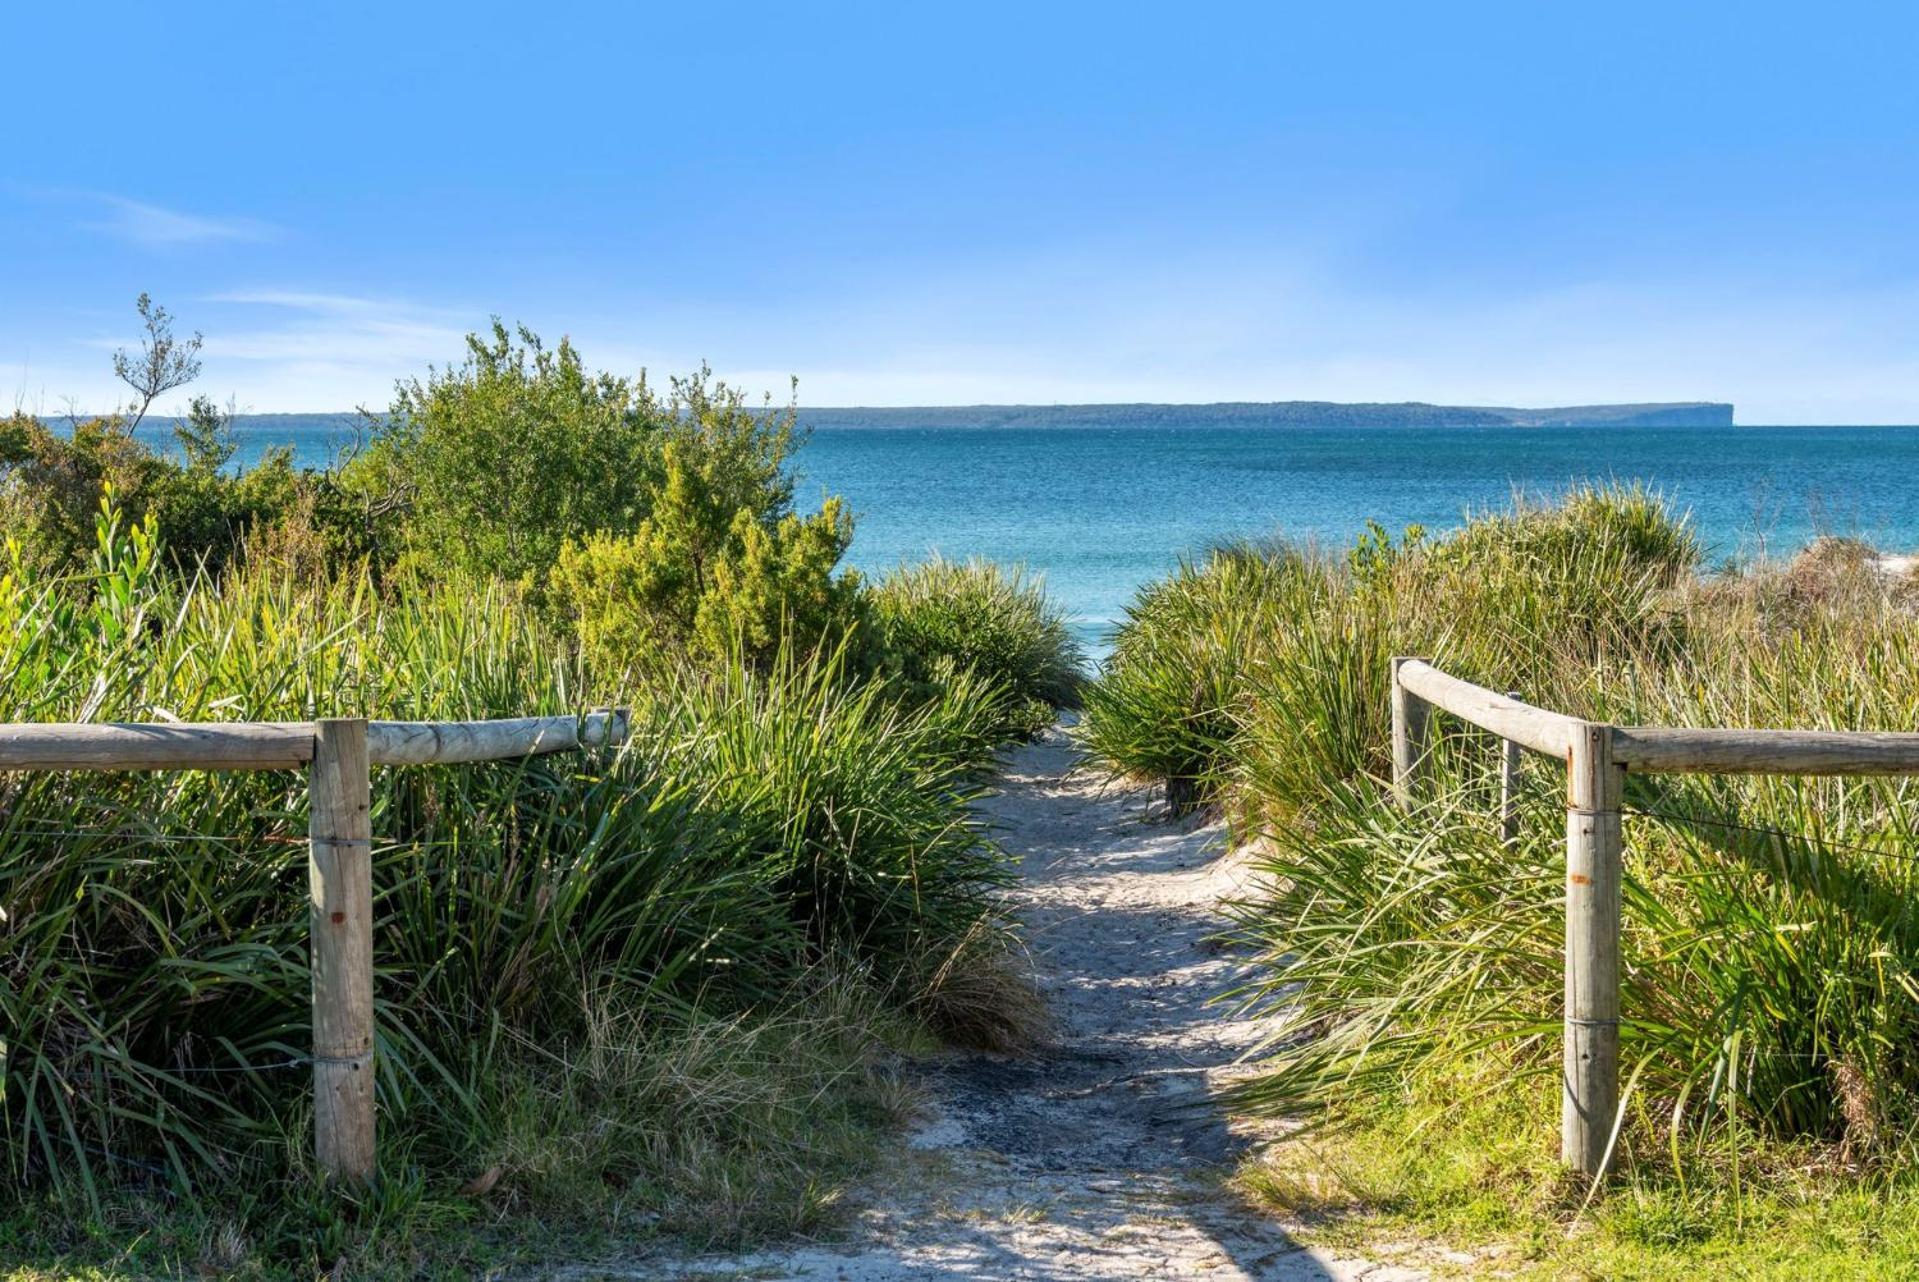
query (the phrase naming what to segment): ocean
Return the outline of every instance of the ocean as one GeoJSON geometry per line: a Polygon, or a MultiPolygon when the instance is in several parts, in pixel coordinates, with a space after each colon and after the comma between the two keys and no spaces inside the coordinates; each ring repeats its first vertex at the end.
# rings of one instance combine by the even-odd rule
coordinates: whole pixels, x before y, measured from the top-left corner
{"type": "MultiPolygon", "coordinates": [[[[982,556],[1039,570],[1094,653],[1138,585],[1224,538],[1274,535],[1344,546],[1373,519],[1395,531],[1415,522],[1436,531],[1455,525],[1471,510],[1504,504],[1516,490],[1544,497],[1580,481],[1644,480],[1688,514],[1713,560],[1789,554],[1821,532],[1858,536],[1892,552],[1919,549],[1919,427],[1510,428],[1188,427],[1172,425],[1056,428],[821,428],[798,454],[799,498],[810,508],[825,492],[845,495],[858,520],[851,563],[871,573],[936,552],[952,557],[982,556]]],[[[346,418],[299,414],[242,419],[243,458],[276,444],[292,445],[300,462],[320,465],[346,439],[346,418]]]]}

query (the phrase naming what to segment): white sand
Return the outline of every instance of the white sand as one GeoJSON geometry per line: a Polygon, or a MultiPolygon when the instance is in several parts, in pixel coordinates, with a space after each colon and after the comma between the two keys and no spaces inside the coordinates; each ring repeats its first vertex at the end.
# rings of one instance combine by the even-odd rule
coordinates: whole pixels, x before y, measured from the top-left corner
{"type": "Polygon", "coordinates": [[[1219,829],[1148,821],[1152,798],[1142,790],[1112,787],[1074,771],[1076,756],[1062,733],[1009,755],[1002,792],[982,804],[1025,873],[1018,896],[1057,1023],[1050,1046],[1030,1057],[951,1055],[923,1069],[931,1107],[894,1172],[866,1193],[849,1229],[835,1241],[731,1256],[646,1261],[566,1271],[573,1278],[839,1279],[843,1282],[891,1282],[902,1279],[1362,1279],[1385,1282],[1425,1277],[1417,1268],[1345,1257],[1301,1247],[1270,1219],[1237,1203],[1220,1181],[1247,1142],[1209,1097],[1257,1032],[1207,1000],[1235,985],[1244,964],[1209,941],[1221,924],[1215,905],[1241,886],[1244,862],[1222,852],[1219,829]]]}

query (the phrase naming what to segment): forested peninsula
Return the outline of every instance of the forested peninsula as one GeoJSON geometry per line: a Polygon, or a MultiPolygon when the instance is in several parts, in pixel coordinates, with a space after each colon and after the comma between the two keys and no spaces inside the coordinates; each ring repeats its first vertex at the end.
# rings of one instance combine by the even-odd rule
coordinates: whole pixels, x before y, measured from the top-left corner
{"type": "Polygon", "coordinates": [[[1063,405],[1003,405],[811,408],[800,411],[802,424],[812,427],[1010,427],[1033,428],[1131,427],[1286,427],[1621,426],[1625,427],[1732,426],[1735,406],[1719,402],[1646,403],[1535,408],[1448,406],[1421,402],[1359,403],[1283,401],[1192,404],[1126,403],[1063,405]]]}

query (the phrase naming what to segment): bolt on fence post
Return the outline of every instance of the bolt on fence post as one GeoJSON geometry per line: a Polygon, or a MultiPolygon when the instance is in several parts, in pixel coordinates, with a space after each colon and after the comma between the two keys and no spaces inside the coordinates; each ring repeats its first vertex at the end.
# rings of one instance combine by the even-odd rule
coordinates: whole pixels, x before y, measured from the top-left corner
{"type": "MultiPolygon", "coordinates": [[[[1515,844],[1518,833],[1518,797],[1519,775],[1522,763],[1522,750],[1518,742],[1502,738],[1499,808],[1501,839],[1508,846],[1515,844]]],[[[1507,696],[1516,700],[1521,698],[1518,691],[1509,691],[1507,696]]]]}
{"type": "Polygon", "coordinates": [[[1391,703],[1393,788],[1395,797],[1401,808],[1410,808],[1414,801],[1425,753],[1430,709],[1425,702],[1404,688],[1400,679],[1400,668],[1407,662],[1424,661],[1404,656],[1391,659],[1391,703]]]}
{"type": "Polygon", "coordinates": [[[1565,1165],[1593,1179],[1603,1175],[1618,1106],[1618,1063],[1622,852],[1621,806],[1625,771],[1612,760],[1613,728],[1587,722],[1574,734],[1569,756],[1566,855],[1565,1006],[1561,1157],[1565,1165]]]}
{"type": "Polygon", "coordinates": [[[309,857],[315,1148],[316,1162],[325,1177],[358,1183],[370,1182],[375,1172],[374,1052],[370,798],[367,722],[363,719],[325,719],[315,722],[314,754],[310,769],[309,857]]]}

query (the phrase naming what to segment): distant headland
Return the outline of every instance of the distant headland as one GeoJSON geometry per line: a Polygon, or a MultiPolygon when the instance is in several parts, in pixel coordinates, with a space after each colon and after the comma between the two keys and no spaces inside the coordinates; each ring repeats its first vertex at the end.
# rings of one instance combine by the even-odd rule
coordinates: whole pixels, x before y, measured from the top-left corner
{"type": "Polygon", "coordinates": [[[1536,408],[1449,406],[1418,402],[1372,403],[1285,401],[1188,404],[1126,403],[1063,405],[975,405],[967,406],[802,408],[800,421],[809,427],[968,427],[999,428],[1292,426],[1411,427],[1507,426],[1638,427],[1733,426],[1734,405],[1716,402],[1643,403],[1536,408]]]}

